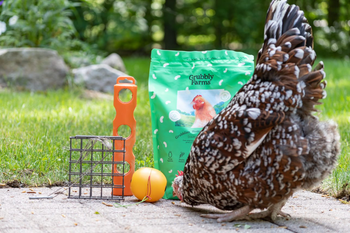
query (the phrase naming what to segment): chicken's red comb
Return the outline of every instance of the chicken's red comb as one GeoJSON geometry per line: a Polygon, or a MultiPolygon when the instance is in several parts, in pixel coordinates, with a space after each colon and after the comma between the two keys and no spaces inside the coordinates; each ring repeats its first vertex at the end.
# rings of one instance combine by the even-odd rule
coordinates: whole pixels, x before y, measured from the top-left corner
{"type": "Polygon", "coordinates": [[[193,99],[193,101],[198,97],[202,97],[202,95],[196,95],[193,99]]]}
{"type": "Polygon", "coordinates": [[[183,171],[178,171],[178,174],[176,174],[176,177],[181,176],[183,176],[184,172],[183,174],[183,171]]]}

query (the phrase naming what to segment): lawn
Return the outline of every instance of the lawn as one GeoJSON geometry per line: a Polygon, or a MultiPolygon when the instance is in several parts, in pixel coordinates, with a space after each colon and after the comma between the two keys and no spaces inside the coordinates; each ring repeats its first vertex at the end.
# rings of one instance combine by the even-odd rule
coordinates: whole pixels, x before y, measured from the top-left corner
{"type": "MultiPolygon", "coordinates": [[[[77,87],[72,87],[65,90],[32,93],[28,92],[8,90],[0,90],[0,179],[0,184],[16,179],[27,185],[38,186],[59,183],[68,180],[69,146],[69,137],[77,135],[112,135],[113,120],[115,116],[115,110],[111,95],[110,100],[86,98],[81,89],[77,87]]],[[[134,147],[134,153],[136,157],[136,168],[147,166],[153,166],[153,157],[151,133],[151,123],[147,84],[149,65],[148,59],[133,58],[124,60],[130,74],[137,78],[138,86],[138,95],[137,102],[138,106],[135,111],[135,118],[137,122],[137,141],[134,147]]]]}
{"type": "MultiPolygon", "coordinates": [[[[69,87],[64,90],[31,93],[31,92],[9,90],[7,89],[0,90],[0,184],[16,179],[27,185],[38,186],[59,183],[68,180],[69,144],[69,137],[76,135],[112,135],[112,122],[115,116],[115,111],[112,100],[103,98],[92,99],[85,96],[83,90],[77,87],[69,87]]],[[[338,194],[344,189],[350,191],[350,154],[349,144],[350,134],[350,83],[347,76],[350,72],[350,62],[344,60],[324,59],[328,83],[327,90],[328,96],[323,105],[319,106],[320,112],[316,114],[322,119],[333,119],[338,123],[342,141],[342,151],[337,168],[329,178],[323,183],[323,188],[334,195],[338,194]]],[[[136,169],[145,166],[153,166],[153,158],[151,132],[151,120],[147,88],[149,63],[149,58],[126,58],[124,61],[129,74],[137,78],[138,90],[138,105],[135,111],[135,118],[137,122],[137,140],[134,147],[134,152],[136,159],[136,169]]]]}

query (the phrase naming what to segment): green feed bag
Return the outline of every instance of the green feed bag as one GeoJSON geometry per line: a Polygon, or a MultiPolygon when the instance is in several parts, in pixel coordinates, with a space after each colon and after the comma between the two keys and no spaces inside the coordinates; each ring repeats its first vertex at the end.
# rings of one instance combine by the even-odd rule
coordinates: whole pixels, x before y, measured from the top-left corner
{"type": "Polygon", "coordinates": [[[199,51],[190,52],[180,51],[171,51],[156,49],[152,50],[149,78],[149,92],[151,112],[154,159],[155,168],[161,171],[166,177],[168,182],[164,198],[169,199],[174,199],[171,186],[176,174],[178,170],[182,171],[194,140],[203,127],[230,102],[231,99],[242,86],[251,78],[254,68],[253,56],[244,53],[227,50],[199,51]]]}

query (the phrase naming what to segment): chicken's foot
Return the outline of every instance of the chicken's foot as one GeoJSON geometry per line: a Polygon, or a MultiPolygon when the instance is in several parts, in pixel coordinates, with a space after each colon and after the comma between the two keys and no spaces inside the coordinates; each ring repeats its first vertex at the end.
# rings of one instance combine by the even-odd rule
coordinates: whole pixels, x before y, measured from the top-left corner
{"type": "Polygon", "coordinates": [[[272,211],[268,209],[269,210],[262,211],[257,213],[253,213],[248,215],[248,218],[253,219],[260,219],[268,217],[272,220],[274,221],[276,219],[277,215],[279,215],[286,218],[286,219],[290,219],[292,217],[289,214],[285,213],[282,211],[281,210],[277,211],[272,211]]]}
{"type": "Polygon", "coordinates": [[[209,218],[213,219],[217,219],[217,222],[229,222],[235,220],[249,220],[249,217],[251,216],[248,216],[249,212],[253,209],[248,206],[245,206],[243,207],[228,213],[224,214],[202,214],[201,217],[209,218]]]}
{"type": "Polygon", "coordinates": [[[291,217],[290,215],[281,211],[282,208],[286,202],[287,201],[282,201],[269,207],[267,210],[256,213],[252,213],[247,216],[252,219],[259,219],[268,217],[272,219],[273,221],[276,219],[277,215],[279,215],[286,218],[286,219],[290,219],[291,217]]]}

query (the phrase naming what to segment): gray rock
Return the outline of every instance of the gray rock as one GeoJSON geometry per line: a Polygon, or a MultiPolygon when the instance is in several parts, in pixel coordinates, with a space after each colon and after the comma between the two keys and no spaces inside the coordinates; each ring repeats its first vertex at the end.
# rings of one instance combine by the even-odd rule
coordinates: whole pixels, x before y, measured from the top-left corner
{"type": "Polygon", "coordinates": [[[119,70],[123,72],[126,72],[126,69],[122,59],[118,54],[114,53],[111,54],[103,60],[102,60],[101,64],[106,64],[115,69],[119,70]]]}
{"type": "Polygon", "coordinates": [[[56,51],[48,49],[36,48],[11,48],[9,49],[0,49],[0,85],[5,87],[8,86],[13,86],[20,87],[34,91],[41,91],[54,88],[62,88],[67,82],[67,76],[69,69],[62,58],[58,54],[56,51]]]}
{"type": "MultiPolygon", "coordinates": [[[[121,76],[130,77],[130,76],[118,70],[112,68],[108,65],[104,64],[98,65],[93,65],[76,69],[73,69],[74,78],[74,82],[79,85],[83,85],[86,89],[91,90],[109,93],[114,93],[114,86],[116,83],[117,78],[121,76]]],[[[127,80],[122,80],[122,82],[130,82],[127,80]]]]}

